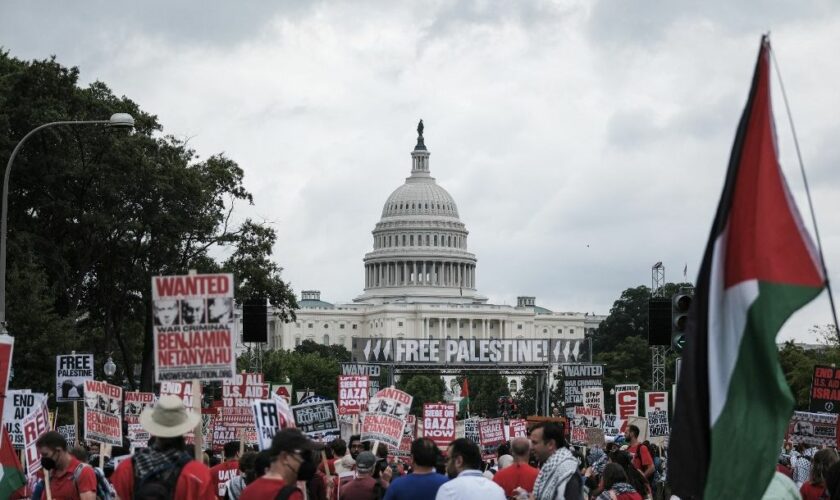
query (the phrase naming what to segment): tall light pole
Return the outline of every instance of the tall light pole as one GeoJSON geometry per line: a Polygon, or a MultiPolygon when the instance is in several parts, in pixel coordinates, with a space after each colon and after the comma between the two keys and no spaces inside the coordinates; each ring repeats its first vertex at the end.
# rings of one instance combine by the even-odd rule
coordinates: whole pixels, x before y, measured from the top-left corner
{"type": "Polygon", "coordinates": [[[128,113],[115,113],[107,120],[69,121],[60,121],[43,124],[33,129],[20,140],[13,150],[6,165],[2,194],[2,211],[0,215],[0,334],[6,334],[6,259],[7,237],[7,219],[8,189],[11,169],[15,158],[23,145],[29,138],[37,132],[48,127],[59,126],[94,125],[103,125],[120,128],[134,128],[134,118],[128,113]]]}

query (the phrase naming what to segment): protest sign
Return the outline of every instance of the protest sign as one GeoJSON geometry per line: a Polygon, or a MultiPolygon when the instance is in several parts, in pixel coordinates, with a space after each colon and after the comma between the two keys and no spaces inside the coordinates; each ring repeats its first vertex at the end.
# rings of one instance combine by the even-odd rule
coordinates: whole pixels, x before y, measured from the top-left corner
{"type": "Polygon", "coordinates": [[[639,428],[639,433],[638,440],[641,442],[649,440],[649,429],[648,420],[646,417],[634,416],[628,416],[626,422],[626,426],[633,425],[639,428]]]}
{"type": "Polygon", "coordinates": [[[293,406],[292,410],[296,427],[312,439],[316,441],[329,442],[339,437],[340,433],[339,428],[336,404],[333,400],[316,402],[293,406]]]}
{"type": "Polygon", "coordinates": [[[291,404],[292,400],[292,384],[274,384],[270,384],[270,390],[272,394],[272,397],[279,397],[285,400],[287,404],[291,404]]]}
{"type": "Polygon", "coordinates": [[[480,438],[478,426],[481,419],[477,417],[473,417],[468,419],[463,420],[464,430],[464,438],[471,441],[476,444],[480,446],[480,438]]]}
{"type": "Polygon", "coordinates": [[[662,437],[670,435],[669,422],[669,408],[668,401],[669,393],[664,392],[648,392],[645,394],[646,408],[646,415],[648,419],[650,437],[662,437]]]}
{"type": "Polygon", "coordinates": [[[150,433],[143,428],[139,423],[129,423],[128,426],[128,435],[127,435],[132,453],[137,449],[148,447],[148,441],[150,438],[150,433]]]}
{"type": "Polygon", "coordinates": [[[407,393],[391,387],[380,390],[368,403],[368,412],[393,415],[403,419],[408,413],[411,407],[413,397],[407,393]]]}
{"type": "Polygon", "coordinates": [[[368,402],[368,411],[362,421],[362,440],[380,441],[393,448],[399,447],[405,420],[412,403],[412,396],[391,386],[379,391],[368,402]]]}
{"type": "Polygon", "coordinates": [[[803,412],[795,411],[790,421],[788,429],[788,440],[795,445],[801,443],[810,446],[826,446],[835,447],[840,446],[837,430],[838,414],[803,412]]]}
{"type": "Polygon", "coordinates": [[[381,374],[381,366],[376,364],[360,363],[341,363],[341,375],[348,375],[367,376],[369,380],[369,397],[373,397],[380,389],[380,385],[379,382],[381,374]]]}
{"type": "Polygon", "coordinates": [[[811,388],[810,397],[810,404],[809,408],[811,412],[819,412],[838,413],[840,410],[840,368],[829,366],[819,365],[814,367],[814,371],[811,388]]]}
{"type": "Polygon", "coordinates": [[[171,395],[178,397],[183,401],[186,408],[193,408],[192,386],[191,382],[165,381],[160,384],[160,396],[171,395]]]}
{"type": "Polygon", "coordinates": [[[37,439],[44,433],[50,430],[50,425],[49,412],[47,404],[47,399],[43,398],[39,406],[27,415],[23,420],[22,426],[24,439],[26,468],[29,475],[32,475],[41,468],[40,459],[41,458],[36,446],[37,439]]]}
{"type": "Polygon", "coordinates": [[[85,397],[84,420],[85,440],[109,444],[122,447],[122,388],[100,381],[87,380],[84,387],[85,397]]]}
{"type": "Polygon", "coordinates": [[[479,422],[478,427],[480,445],[485,448],[497,446],[505,442],[504,427],[504,422],[502,418],[496,418],[494,419],[489,419],[479,422]]]}
{"type": "Polygon", "coordinates": [[[88,380],[93,380],[94,376],[94,359],[92,354],[70,354],[56,356],[56,401],[61,402],[80,401],[84,399],[84,382],[88,380]]]}
{"type": "Polygon", "coordinates": [[[272,400],[274,400],[277,405],[280,429],[295,427],[294,416],[289,403],[285,398],[276,393],[272,393],[272,400]]]}
{"type": "Polygon", "coordinates": [[[402,437],[398,448],[389,448],[389,454],[393,456],[402,457],[411,457],[411,444],[416,437],[418,424],[415,415],[408,415],[406,418],[402,437]]]}
{"type": "Polygon", "coordinates": [[[6,334],[0,335],[0,419],[4,414],[4,407],[7,401],[8,385],[10,376],[13,353],[14,338],[6,334]]]}
{"type": "Polygon", "coordinates": [[[564,399],[567,417],[573,417],[573,411],[571,407],[584,404],[582,389],[589,387],[601,387],[604,371],[603,365],[593,364],[562,364],[561,369],[564,399]]]}
{"type": "Polygon", "coordinates": [[[23,449],[25,445],[23,430],[23,422],[26,416],[40,406],[46,399],[46,395],[41,393],[33,393],[28,389],[23,390],[10,390],[6,392],[7,400],[4,406],[3,421],[8,433],[14,448],[19,449],[23,449]]]}
{"type": "Polygon", "coordinates": [[[370,396],[369,389],[369,380],[368,376],[347,375],[338,375],[339,401],[339,415],[352,415],[360,413],[360,411],[366,408],[370,396]]]}
{"type": "Polygon", "coordinates": [[[160,382],[178,380],[219,380],[232,378],[236,373],[233,346],[236,325],[233,312],[233,274],[192,274],[176,276],[157,276],[152,278],[152,292],[154,315],[154,352],[156,380],[160,382]]]}
{"type": "Polygon", "coordinates": [[[509,423],[509,436],[511,440],[517,437],[527,437],[528,434],[527,429],[527,421],[523,419],[511,419],[509,423]]]}
{"type": "Polygon", "coordinates": [[[68,449],[76,446],[76,430],[75,425],[71,424],[58,426],[57,425],[56,429],[65,439],[67,441],[68,449]]]}
{"type": "MultiPolygon", "coordinates": [[[[603,414],[599,408],[595,408],[583,406],[578,406],[574,408],[574,415],[570,429],[571,433],[571,443],[577,445],[589,445],[588,429],[601,429],[603,424],[603,414]]],[[[603,438],[603,431],[601,435],[603,438]]]]}
{"type": "Polygon", "coordinates": [[[398,417],[394,415],[385,413],[367,413],[363,415],[361,431],[361,441],[379,441],[393,448],[398,448],[400,444],[403,434],[405,421],[404,417],[398,417]]]}
{"type": "Polygon", "coordinates": [[[220,407],[216,409],[215,423],[230,428],[252,428],[254,424],[253,411],[251,407],[220,407]]]}
{"type": "Polygon", "coordinates": [[[441,403],[425,403],[423,409],[423,426],[424,436],[432,440],[439,448],[444,449],[455,439],[455,423],[457,411],[455,404],[441,403]]]}
{"type": "Polygon", "coordinates": [[[404,338],[386,339],[372,338],[354,338],[351,347],[351,362],[381,362],[403,364],[447,365],[451,367],[464,367],[509,365],[522,366],[541,366],[560,363],[575,363],[589,360],[589,339],[475,339],[448,339],[420,338],[408,339],[404,338]]]}
{"type": "Polygon", "coordinates": [[[583,406],[600,409],[603,414],[605,410],[604,395],[604,391],[602,387],[586,387],[581,389],[583,404],[583,406]]]}
{"type": "Polygon", "coordinates": [[[279,417],[276,402],[273,400],[256,400],[252,406],[253,414],[258,443],[260,450],[266,450],[271,446],[271,442],[275,434],[279,431],[280,427],[279,417]]]}
{"type": "Polygon", "coordinates": [[[269,385],[264,382],[264,375],[261,373],[238,373],[231,378],[223,381],[222,387],[223,391],[222,396],[223,406],[228,407],[240,407],[251,408],[254,401],[268,399],[270,395],[269,385]]]}
{"type": "Polygon", "coordinates": [[[156,399],[154,393],[130,391],[125,393],[125,413],[124,417],[126,422],[130,424],[135,423],[139,423],[139,417],[144,409],[153,407],[156,399]]]}
{"type": "Polygon", "coordinates": [[[613,414],[604,414],[603,417],[604,424],[603,427],[605,436],[616,437],[621,434],[621,429],[624,424],[623,420],[617,418],[617,415],[613,414]]]}
{"type": "Polygon", "coordinates": [[[629,416],[639,416],[639,401],[638,397],[639,389],[639,385],[631,384],[615,385],[616,409],[617,418],[625,422],[620,431],[624,433],[626,422],[629,416]]]}

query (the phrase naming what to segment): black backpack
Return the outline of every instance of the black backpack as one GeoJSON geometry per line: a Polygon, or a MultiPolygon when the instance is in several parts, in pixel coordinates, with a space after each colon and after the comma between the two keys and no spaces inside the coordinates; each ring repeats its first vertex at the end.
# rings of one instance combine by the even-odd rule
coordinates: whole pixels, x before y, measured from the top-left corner
{"type": "Polygon", "coordinates": [[[137,477],[136,472],[136,464],[133,463],[135,474],[134,491],[133,500],[173,500],[175,497],[175,490],[177,481],[184,466],[193,459],[185,452],[180,455],[175,463],[170,462],[166,465],[150,472],[142,477],[137,477]]]}

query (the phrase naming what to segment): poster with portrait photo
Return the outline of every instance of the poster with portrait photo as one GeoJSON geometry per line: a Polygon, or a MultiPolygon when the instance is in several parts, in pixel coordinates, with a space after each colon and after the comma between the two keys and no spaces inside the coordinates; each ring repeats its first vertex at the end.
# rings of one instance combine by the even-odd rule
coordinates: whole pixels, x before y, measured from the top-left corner
{"type": "Polygon", "coordinates": [[[231,378],[236,373],[233,346],[236,324],[233,315],[233,274],[191,274],[174,276],[157,276],[152,278],[152,292],[155,329],[154,327],[155,373],[157,382],[191,380],[216,381],[231,378]]]}
{"type": "Polygon", "coordinates": [[[82,401],[84,398],[84,385],[86,380],[93,380],[94,376],[94,361],[93,354],[69,354],[56,356],[56,401],[61,402],[82,401]]]}

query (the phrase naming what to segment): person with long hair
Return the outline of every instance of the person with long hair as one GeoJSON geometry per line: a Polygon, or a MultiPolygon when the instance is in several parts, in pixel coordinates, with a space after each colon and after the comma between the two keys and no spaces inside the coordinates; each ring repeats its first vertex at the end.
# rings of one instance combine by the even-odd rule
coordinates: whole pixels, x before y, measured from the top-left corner
{"type": "Polygon", "coordinates": [[[628,479],[623,467],[616,463],[609,463],[605,466],[602,478],[603,482],[603,491],[597,498],[597,500],[643,500],[642,496],[632,485],[628,483],[628,479]]]}
{"type": "Polygon", "coordinates": [[[632,457],[626,451],[618,450],[609,455],[611,463],[615,463],[622,467],[627,478],[627,482],[644,498],[652,498],[651,490],[647,481],[640,471],[632,465],[632,457]]]}
{"type": "Polygon", "coordinates": [[[815,454],[812,461],[809,479],[802,484],[800,491],[803,500],[818,500],[824,497],[826,490],[826,474],[830,467],[839,461],[840,458],[835,450],[826,448],[819,451],[815,454]]]}

